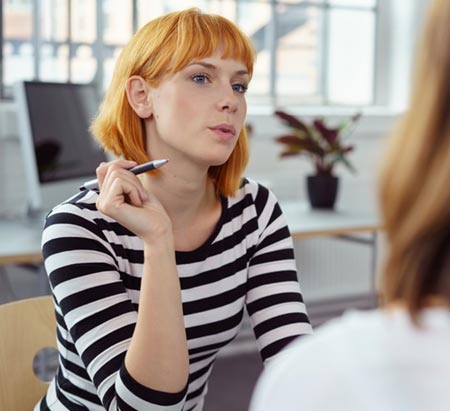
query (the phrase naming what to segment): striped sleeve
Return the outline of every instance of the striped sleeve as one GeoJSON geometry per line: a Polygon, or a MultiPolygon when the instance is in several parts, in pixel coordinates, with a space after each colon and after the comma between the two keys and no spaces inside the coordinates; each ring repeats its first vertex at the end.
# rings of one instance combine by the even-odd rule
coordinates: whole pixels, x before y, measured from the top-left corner
{"type": "MultiPolygon", "coordinates": [[[[108,241],[97,220],[99,213],[92,213],[73,204],[65,204],[56,209],[47,219],[42,238],[42,247],[45,263],[55,301],[57,313],[62,317],[58,325],[58,338],[60,344],[66,346],[67,350],[60,350],[65,366],[65,372],[71,372],[72,387],[80,387],[87,378],[95,386],[97,395],[106,410],[167,411],[181,410],[185,400],[187,387],[179,393],[165,393],[153,390],[138,383],[127,371],[124,364],[125,355],[133,334],[137,317],[137,313],[121,279],[118,263],[119,257],[114,249],[114,244],[108,241]],[[71,363],[72,359],[81,357],[82,364],[71,363]]],[[[80,395],[88,399],[88,392],[77,388],[73,388],[80,395]]],[[[67,403],[68,409],[77,409],[76,403],[73,408],[67,403]]],[[[107,224],[106,220],[102,218],[102,224],[107,224]]],[[[69,388],[59,387],[62,391],[69,388]]]]}
{"type": "Polygon", "coordinates": [[[312,330],[298,281],[292,238],[278,202],[272,192],[260,186],[255,195],[255,203],[258,226],[258,242],[254,253],[250,261],[247,287],[246,304],[261,355],[265,363],[281,351],[287,344],[300,335],[312,333],[312,330]]]}

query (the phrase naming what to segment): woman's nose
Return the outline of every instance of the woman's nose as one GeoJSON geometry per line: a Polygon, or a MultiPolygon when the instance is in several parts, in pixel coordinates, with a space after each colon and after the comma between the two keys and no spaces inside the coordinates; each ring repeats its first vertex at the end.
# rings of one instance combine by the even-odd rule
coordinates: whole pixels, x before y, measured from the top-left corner
{"type": "Polygon", "coordinates": [[[222,92],[221,97],[219,100],[219,108],[220,110],[233,112],[237,110],[239,105],[238,96],[236,96],[236,92],[229,86],[228,85],[227,89],[222,92]]]}

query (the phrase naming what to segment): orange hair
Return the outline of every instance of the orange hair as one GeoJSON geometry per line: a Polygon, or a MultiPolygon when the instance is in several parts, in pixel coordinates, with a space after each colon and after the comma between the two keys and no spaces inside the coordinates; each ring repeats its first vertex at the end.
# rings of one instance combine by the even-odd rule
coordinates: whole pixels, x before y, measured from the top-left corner
{"type": "Polygon", "coordinates": [[[416,59],[416,67],[409,108],[393,133],[380,178],[380,203],[389,246],[383,274],[382,293],[385,302],[400,300],[406,304],[411,315],[415,319],[429,297],[438,296],[450,302],[450,74],[450,2],[446,0],[435,0],[429,10],[416,59]]]}
{"type": "MultiPolygon", "coordinates": [[[[149,156],[145,148],[145,132],[142,119],[136,114],[128,102],[125,89],[127,79],[135,74],[141,76],[153,87],[157,87],[165,74],[170,74],[180,71],[194,59],[211,56],[219,47],[223,47],[223,58],[233,58],[245,64],[251,78],[255,56],[255,52],[250,40],[234,23],[219,15],[204,14],[197,7],[182,11],[170,13],[150,21],[137,32],[123,50],[117,62],[111,84],[100,107],[99,111],[91,126],[91,132],[100,142],[105,149],[118,156],[141,163],[149,161],[149,156]]],[[[238,188],[249,157],[249,146],[246,128],[243,127],[235,147],[229,158],[223,165],[210,167],[209,174],[215,181],[217,190],[225,195],[233,195],[238,188]]]]}

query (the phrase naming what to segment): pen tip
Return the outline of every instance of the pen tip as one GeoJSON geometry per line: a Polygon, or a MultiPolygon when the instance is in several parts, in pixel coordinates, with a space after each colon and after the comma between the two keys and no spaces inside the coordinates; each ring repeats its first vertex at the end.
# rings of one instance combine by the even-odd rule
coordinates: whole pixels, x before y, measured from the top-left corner
{"type": "Polygon", "coordinates": [[[155,167],[158,168],[166,164],[170,160],[166,159],[162,159],[160,160],[156,160],[155,163],[155,167]]]}

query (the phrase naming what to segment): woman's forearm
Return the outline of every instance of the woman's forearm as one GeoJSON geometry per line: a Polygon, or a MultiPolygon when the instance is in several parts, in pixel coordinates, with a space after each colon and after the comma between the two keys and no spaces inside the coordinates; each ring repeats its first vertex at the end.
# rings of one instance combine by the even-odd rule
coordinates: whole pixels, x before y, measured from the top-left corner
{"type": "Polygon", "coordinates": [[[168,392],[179,392],[186,386],[189,372],[189,361],[182,307],[180,284],[176,267],[175,256],[173,242],[163,239],[157,244],[145,245],[145,258],[141,288],[141,293],[137,323],[125,360],[125,364],[129,373],[139,382],[143,385],[159,391],[168,392]]]}

